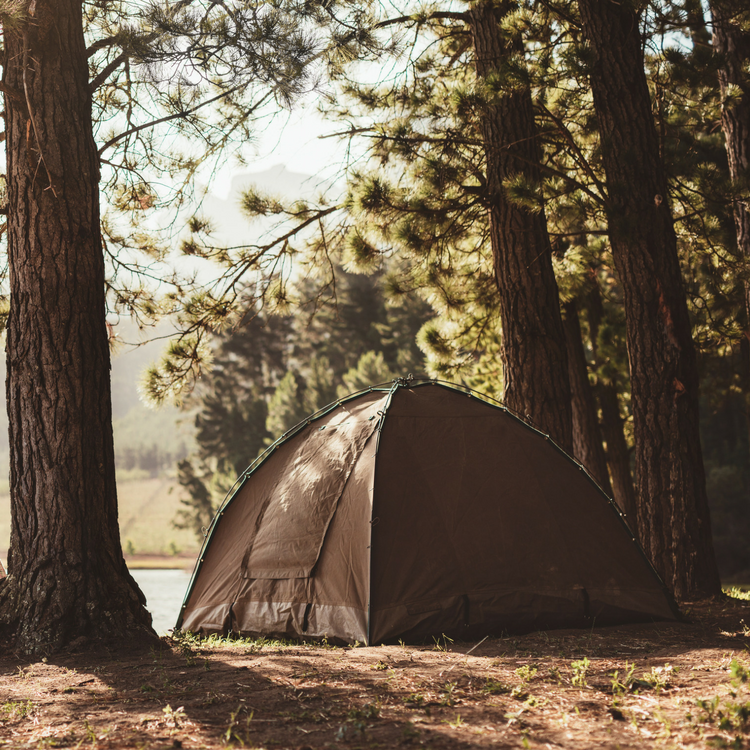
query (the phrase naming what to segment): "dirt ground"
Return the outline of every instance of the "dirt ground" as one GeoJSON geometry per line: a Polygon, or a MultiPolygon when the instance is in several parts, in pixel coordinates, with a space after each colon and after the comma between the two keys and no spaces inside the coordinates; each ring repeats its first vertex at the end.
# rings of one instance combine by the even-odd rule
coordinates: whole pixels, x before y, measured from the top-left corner
{"type": "Polygon", "coordinates": [[[215,748],[230,745],[254,748],[505,748],[663,748],[750,747],[750,601],[728,599],[686,607],[692,623],[630,626],[606,629],[553,631],[467,643],[438,642],[422,646],[337,647],[248,640],[233,642],[163,639],[159,648],[83,650],[33,662],[11,655],[0,656],[0,746],[15,748],[215,748]]]}

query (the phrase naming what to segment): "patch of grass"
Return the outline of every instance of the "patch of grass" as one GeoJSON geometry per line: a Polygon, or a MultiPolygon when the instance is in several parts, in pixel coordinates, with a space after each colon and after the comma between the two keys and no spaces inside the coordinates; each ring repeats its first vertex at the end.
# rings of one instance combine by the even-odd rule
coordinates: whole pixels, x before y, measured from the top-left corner
{"type": "Polygon", "coordinates": [[[750,672],[734,658],[730,664],[731,684],[737,689],[743,684],[747,683],[750,676],[750,672]]]}
{"type": "Polygon", "coordinates": [[[25,701],[8,701],[0,706],[0,721],[8,721],[24,719],[33,712],[34,705],[30,699],[25,701]]]}
{"type": "Polygon", "coordinates": [[[744,731],[750,719],[750,703],[735,702],[729,698],[722,699],[717,695],[710,699],[697,700],[696,704],[701,711],[697,716],[687,715],[688,720],[694,721],[699,724],[715,725],[721,730],[725,731],[738,730],[744,731]]]}
{"type": "Polygon", "coordinates": [[[635,669],[635,662],[629,665],[626,660],[625,665],[625,671],[621,679],[620,676],[620,672],[617,670],[610,674],[612,681],[612,693],[616,696],[621,695],[632,690],[635,679],[634,675],[635,669]]]}
{"type": "Polygon", "coordinates": [[[447,706],[453,706],[455,703],[455,692],[457,688],[457,683],[448,681],[439,691],[442,695],[441,704],[447,706]]]}
{"type": "Polygon", "coordinates": [[[423,706],[425,702],[425,696],[419,693],[411,693],[408,695],[403,697],[402,700],[406,705],[419,708],[423,706]]]}
{"type": "Polygon", "coordinates": [[[723,590],[725,594],[733,598],[744,600],[750,600],[750,590],[736,586],[725,588],[723,590]]]}
{"type": "Polygon", "coordinates": [[[379,718],[380,714],[380,706],[376,703],[369,703],[359,708],[355,707],[348,711],[346,721],[338,729],[335,736],[338,741],[347,741],[365,734],[368,726],[366,722],[379,718]]]}
{"type": "Polygon", "coordinates": [[[531,681],[538,673],[538,667],[535,665],[525,665],[515,670],[515,674],[520,678],[522,682],[527,683],[531,681]]]}
{"type": "Polygon", "coordinates": [[[563,683],[563,678],[561,673],[558,667],[553,666],[548,669],[548,679],[555,682],[559,685],[563,683]]]}
{"type": "Polygon", "coordinates": [[[352,721],[367,721],[379,718],[380,714],[380,706],[376,703],[368,703],[360,708],[353,708],[348,711],[347,718],[352,721]]]}
{"type": "Polygon", "coordinates": [[[322,642],[312,642],[289,639],[260,637],[245,637],[232,634],[225,636],[214,634],[203,636],[188,631],[174,630],[171,637],[175,645],[184,653],[202,648],[220,648],[225,647],[238,648],[247,648],[250,654],[258,653],[263,649],[305,648],[315,648],[336,649],[340,647],[329,644],[326,639],[322,642]]]}
{"type": "Polygon", "coordinates": [[[645,684],[658,693],[663,689],[667,689],[670,685],[672,676],[679,670],[667,663],[662,667],[653,667],[650,673],[644,675],[640,682],[645,684]]]}
{"type": "Polygon", "coordinates": [[[490,694],[507,694],[511,692],[512,688],[508,685],[492,678],[487,678],[484,685],[482,687],[482,692],[490,694]]]}
{"type": "Polygon", "coordinates": [[[438,638],[433,636],[433,640],[435,644],[433,650],[444,652],[448,651],[450,645],[454,643],[453,639],[450,638],[443,634],[438,638]]]}

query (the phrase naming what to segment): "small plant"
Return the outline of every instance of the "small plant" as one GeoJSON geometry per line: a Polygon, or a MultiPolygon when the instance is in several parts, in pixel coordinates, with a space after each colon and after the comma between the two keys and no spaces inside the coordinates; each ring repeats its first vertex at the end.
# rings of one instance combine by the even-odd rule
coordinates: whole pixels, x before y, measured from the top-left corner
{"type": "Polygon", "coordinates": [[[231,745],[238,743],[244,746],[249,743],[250,723],[253,717],[253,711],[246,717],[244,731],[244,737],[240,735],[240,731],[241,723],[238,718],[243,709],[243,706],[238,706],[236,710],[230,713],[230,718],[227,727],[222,737],[224,744],[231,745]]]}
{"type": "Polygon", "coordinates": [[[571,685],[579,687],[587,687],[587,673],[590,665],[589,658],[585,657],[581,660],[571,662],[571,668],[573,672],[573,676],[571,680],[571,685]]]}
{"type": "Polygon", "coordinates": [[[185,719],[184,707],[179,707],[176,709],[172,709],[171,705],[168,705],[162,709],[164,716],[164,724],[166,727],[170,727],[174,730],[179,729],[181,721],[185,719]]]}
{"type": "Polygon", "coordinates": [[[442,705],[449,706],[453,706],[455,703],[455,693],[457,686],[457,682],[446,682],[444,686],[440,690],[443,696],[441,702],[442,705]]]}
{"type": "Polygon", "coordinates": [[[723,714],[719,723],[719,728],[725,730],[735,729],[744,731],[750,718],[750,703],[737,703],[727,700],[724,707],[723,714]]]}
{"type": "Polygon", "coordinates": [[[8,701],[0,706],[0,721],[5,721],[23,719],[27,717],[33,710],[33,704],[31,700],[25,701],[8,701]]]}
{"type": "Polygon", "coordinates": [[[375,703],[368,703],[360,708],[353,708],[348,711],[347,718],[352,721],[364,721],[376,719],[380,716],[380,706],[375,703]]]}
{"type": "Polygon", "coordinates": [[[734,587],[724,589],[724,593],[733,598],[745,600],[750,600],[750,590],[746,590],[737,586],[732,586],[734,587]]]}
{"type": "Polygon", "coordinates": [[[629,665],[626,660],[625,667],[625,672],[621,680],[619,670],[615,671],[609,675],[612,679],[612,691],[615,696],[621,695],[632,690],[634,682],[635,662],[629,665]]]}
{"type": "Polygon", "coordinates": [[[515,670],[515,674],[525,683],[529,682],[537,675],[538,671],[538,667],[533,665],[525,665],[515,670]]]}
{"type": "Polygon", "coordinates": [[[563,678],[561,673],[558,667],[553,667],[548,668],[548,679],[553,680],[558,684],[562,684],[563,678]]]}
{"type": "Polygon", "coordinates": [[[491,678],[487,678],[482,688],[482,691],[489,694],[506,694],[511,692],[511,687],[497,680],[491,678]]]}
{"type": "Polygon", "coordinates": [[[438,638],[432,637],[435,644],[433,650],[444,652],[448,652],[449,644],[453,644],[454,640],[450,638],[443,634],[438,638]]]}
{"type": "Polygon", "coordinates": [[[731,682],[734,688],[738,689],[743,684],[747,683],[750,676],[750,672],[741,664],[735,659],[733,659],[730,665],[731,682]]]}
{"type": "Polygon", "coordinates": [[[667,663],[663,667],[653,667],[650,673],[645,675],[640,682],[644,683],[650,688],[658,692],[669,687],[672,675],[678,670],[667,663]]]}
{"type": "Polygon", "coordinates": [[[445,721],[450,726],[455,728],[459,728],[464,725],[464,721],[459,712],[452,721],[445,721]]]}
{"type": "Polygon", "coordinates": [[[739,730],[745,732],[750,720],[750,703],[741,703],[726,699],[722,705],[720,697],[718,695],[709,700],[699,700],[695,702],[702,713],[695,717],[688,713],[688,720],[695,718],[696,723],[715,725],[721,730],[726,731],[739,730]]]}
{"type": "Polygon", "coordinates": [[[424,695],[417,693],[411,693],[402,699],[405,704],[410,706],[418,708],[424,706],[424,695]]]}
{"type": "Polygon", "coordinates": [[[94,746],[96,745],[96,734],[90,724],[88,720],[83,720],[85,737],[82,741],[87,740],[94,746]]]}

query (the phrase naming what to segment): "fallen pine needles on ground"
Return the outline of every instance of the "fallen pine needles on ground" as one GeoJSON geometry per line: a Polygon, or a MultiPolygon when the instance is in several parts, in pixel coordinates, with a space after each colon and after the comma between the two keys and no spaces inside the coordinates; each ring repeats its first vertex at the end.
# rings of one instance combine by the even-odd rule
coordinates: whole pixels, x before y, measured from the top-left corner
{"type": "Polygon", "coordinates": [[[0,656],[0,746],[19,748],[266,748],[380,748],[405,747],[446,748],[641,748],[648,745],[670,748],[742,748],[750,746],[750,617],[750,601],[730,598],[684,606],[692,622],[542,632],[460,644],[443,638],[421,646],[337,647],[267,639],[199,639],[183,634],[163,640],[160,648],[139,652],[110,649],[61,654],[33,663],[10,655],[0,656]]]}

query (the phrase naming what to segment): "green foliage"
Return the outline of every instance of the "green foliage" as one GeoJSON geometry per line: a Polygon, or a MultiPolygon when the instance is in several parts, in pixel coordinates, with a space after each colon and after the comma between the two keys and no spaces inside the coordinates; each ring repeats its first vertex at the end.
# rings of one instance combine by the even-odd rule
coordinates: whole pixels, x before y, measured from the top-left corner
{"type": "Polygon", "coordinates": [[[307,414],[302,394],[298,394],[299,388],[294,372],[289,371],[281,380],[269,401],[268,408],[268,416],[266,422],[266,431],[272,435],[281,435],[304,418],[307,414]]]}
{"type": "Polygon", "coordinates": [[[530,665],[525,665],[515,670],[515,674],[518,676],[521,681],[525,683],[529,682],[534,679],[538,672],[538,667],[530,665]]]}
{"type": "Polygon", "coordinates": [[[482,688],[482,691],[489,694],[506,694],[511,692],[512,688],[508,685],[492,678],[487,678],[482,688]]]}
{"type": "Polygon", "coordinates": [[[730,665],[731,682],[734,688],[737,689],[746,684],[750,678],[750,673],[746,667],[745,667],[735,659],[733,659],[730,665]]]}
{"type": "Polygon", "coordinates": [[[746,589],[735,586],[724,589],[724,593],[733,598],[745,600],[750,600],[750,592],[746,589]]]}
{"type": "MultiPolygon", "coordinates": [[[[540,179],[510,175],[502,186],[509,198],[527,211],[545,210],[562,302],[578,306],[591,383],[616,385],[627,438],[631,440],[628,369],[622,301],[608,242],[607,199],[614,187],[604,182],[597,124],[587,76],[592,57],[582,40],[575,8],[570,3],[515,4],[502,20],[502,34],[515,44],[488,75],[478,76],[467,16],[424,3],[399,7],[339,2],[320,5],[283,0],[257,9],[241,3],[146,4],[137,14],[124,2],[86,5],[89,38],[114,41],[91,51],[94,106],[104,158],[103,184],[113,207],[102,226],[110,266],[109,297],[112,311],[148,319],[174,313],[182,334],[147,377],[145,391],[156,400],[178,397],[186,382],[198,382],[199,395],[189,400],[207,419],[201,447],[180,476],[195,498],[195,518],[203,519],[236,474],[272,439],[345,388],[422,369],[500,397],[503,387],[499,303],[486,214],[489,196],[483,126],[489,108],[523,87],[531,88],[539,134],[540,179]],[[268,236],[241,247],[218,247],[207,221],[195,215],[181,240],[183,253],[215,264],[218,277],[210,289],[165,270],[174,230],[153,231],[155,212],[186,205],[198,171],[250,138],[255,118],[289,102],[309,85],[312,61],[332,82],[320,106],[331,119],[348,124],[346,138],[366,144],[343,176],[344,197],[292,203],[252,190],[242,200],[247,216],[276,222],[268,236]],[[206,377],[206,365],[226,353],[207,342],[217,330],[227,342],[251,318],[289,321],[289,339],[280,334],[282,360],[247,378],[221,363],[206,377]],[[356,78],[363,68],[352,63],[375,58],[388,76],[366,84],[356,78]],[[366,276],[347,275],[343,268],[375,274],[388,304],[374,295],[366,276]],[[125,283],[143,272],[158,276],[164,295],[150,283],[125,283]],[[417,318],[421,326],[417,350],[407,332],[417,318]],[[173,86],[161,86],[164,68],[176,72],[173,86]],[[139,130],[158,115],[174,119],[139,130]],[[382,23],[393,14],[404,15],[400,24],[382,23]],[[115,65],[122,54],[129,65],[115,65]]],[[[702,418],[709,490],[722,571],[737,574],[750,569],[746,540],[750,530],[748,431],[741,423],[750,406],[750,359],[740,357],[747,324],[743,295],[747,262],[737,250],[731,216],[733,194],[719,123],[722,104],[706,25],[695,3],[662,3],[643,9],[642,24],[654,113],[671,182],[667,200],[672,207],[704,384],[702,418]]]]}
{"type": "Polygon", "coordinates": [[[387,304],[382,291],[382,275],[366,276],[349,273],[338,267],[336,290],[324,287],[312,276],[300,282],[311,302],[293,316],[269,315],[261,311],[250,317],[245,325],[223,335],[216,341],[213,369],[183,406],[195,414],[197,452],[178,465],[178,479],[187,494],[175,522],[176,527],[192,529],[201,540],[216,509],[238,477],[267,446],[312,413],[352,391],[421,370],[415,338],[425,316],[425,306],[405,297],[400,305],[387,304]]]}
{"type": "MultiPolygon", "coordinates": [[[[336,89],[321,106],[332,120],[349,124],[344,137],[365,152],[343,176],[347,195],[337,204],[325,200],[298,213],[288,206],[279,215],[312,233],[299,240],[320,266],[335,246],[348,267],[370,271],[395,258],[384,283],[390,298],[414,292],[430,305],[432,314],[417,337],[430,374],[465,383],[495,396],[502,396],[503,382],[498,298],[489,236],[487,163],[482,128],[489,107],[523,87],[531,87],[539,135],[540,179],[511,175],[502,186],[510,199],[530,212],[545,209],[562,303],[574,302],[580,316],[591,383],[616,387],[626,440],[632,448],[628,363],[622,297],[608,240],[607,200],[613,188],[604,178],[597,120],[589,88],[588,70],[593,58],[582,38],[574,4],[516,4],[503,19],[502,32],[517,45],[486,76],[478,77],[467,16],[437,13],[433,4],[400,7],[404,25],[388,25],[397,55],[389,59],[389,76],[364,84],[344,54],[335,70],[336,89]]],[[[701,412],[709,493],[721,572],[736,575],[750,570],[750,558],[745,540],[750,532],[750,445],[744,416],[750,412],[750,357],[741,363],[738,356],[747,327],[743,288],[749,273],[735,243],[731,206],[734,199],[719,121],[722,105],[717,82],[717,64],[700,3],[662,3],[643,9],[642,28],[655,119],[670,178],[668,201],[674,214],[685,284],[698,347],[706,405],[701,412]]]]}
{"type": "Polygon", "coordinates": [[[616,670],[610,675],[612,679],[612,691],[614,696],[621,695],[632,690],[635,680],[634,674],[635,670],[635,662],[629,665],[626,661],[625,666],[625,671],[621,679],[619,670],[616,670]]]}
{"type": "Polygon", "coordinates": [[[384,354],[380,352],[368,351],[361,356],[356,366],[350,369],[342,376],[343,384],[339,386],[338,391],[339,398],[345,396],[349,393],[364,389],[368,386],[389,381],[396,376],[385,363],[384,354]]]}
{"type": "Polygon", "coordinates": [[[587,674],[590,664],[590,663],[587,657],[583,657],[583,659],[574,661],[571,662],[571,668],[573,675],[571,679],[571,685],[579,687],[587,687],[587,674]]]}
{"type": "Polygon", "coordinates": [[[26,718],[34,709],[34,705],[30,699],[25,701],[8,701],[0,705],[0,721],[11,721],[26,718]]]}

